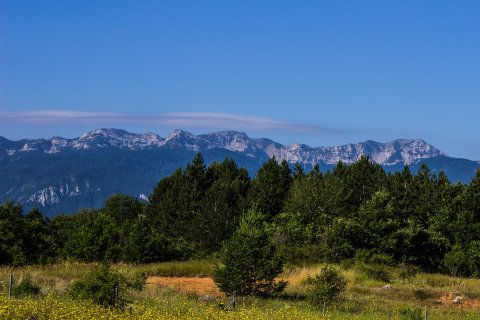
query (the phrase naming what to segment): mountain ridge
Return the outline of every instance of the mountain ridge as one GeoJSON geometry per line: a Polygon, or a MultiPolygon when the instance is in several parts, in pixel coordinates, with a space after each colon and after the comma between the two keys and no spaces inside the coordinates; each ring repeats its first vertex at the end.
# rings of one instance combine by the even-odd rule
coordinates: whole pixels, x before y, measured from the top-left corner
{"type": "Polygon", "coordinates": [[[284,145],[266,138],[250,138],[246,133],[238,131],[222,131],[198,135],[182,130],[175,130],[165,138],[153,133],[136,134],[120,129],[102,129],[89,131],[79,137],[70,139],[56,136],[49,139],[22,139],[14,142],[0,136],[0,168],[4,178],[0,180],[0,201],[15,200],[27,208],[35,206],[50,215],[62,212],[71,213],[81,208],[96,208],[102,206],[104,200],[114,193],[122,193],[146,199],[160,179],[170,174],[179,167],[185,167],[197,152],[201,152],[207,165],[213,161],[223,161],[227,156],[233,159],[253,176],[266,160],[273,156],[279,161],[285,160],[292,165],[298,161],[308,172],[315,164],[319,164],[322,171],[332,170],[339,161],[350,164],[365,155],[389,172],[402,170],[404,165],[409,165],[414,173],[425,162],[435,174],[444,170],[452,181],[469,182],[480,163],[468,159],[452,158],[421,139],[399,139],[384,143],[371,140],[339,146],[313,147],[298,143],[284,145]]]}
{"type": "MultiPolygon", "coordinates": [[[[289,145],[283,145],[267,138],[250,138],[246,133],[238,131],[222,131],[199,135],[195,135],[187,131],[176,129],[168,136],[164,138],[154,133],[131,133],[123,129],[103,128],[90,131],[77,138],[68,139],[56,136],[49,139],[24,139],[12,141],[0,136],[5,143],[10,143],[10,149],[4,149],[10,156],[18,152],[42,151],[46,153],[56,153],[69,148],[78,149],[106,148],[111,147],[135,150],[154,148],[159,148],[167,145],[185,148],[196,151],[204,149],[221,148],[239,152],[263,150],[270,157],[274,156],[279,160],[306,162],[305,158],[310,159],[309,163],[313,164],[323,159],[327,164],[335,164],[339,161],[351,163],[359,159],[360,155],[369,155],[374,162],[384,165],[386,160],[398,155],[393,154],[401,148],[401,158],[385,164],[392,165],[401,161],[407,165],[418,159],[429,158],[445,154],[422,139],[397,139],[389,142],[383,143],[372,140],[356,143],[352,143],[339,146],[324,146],[312,147],[308,145],[297,143],[289,145]],[[16,144],[17,149],[11,149],[16,144]],[[21,148],[17,147],[22,144],[21,148]]],[[[3,143],[0,139],[0,152],[3,143]]]]}

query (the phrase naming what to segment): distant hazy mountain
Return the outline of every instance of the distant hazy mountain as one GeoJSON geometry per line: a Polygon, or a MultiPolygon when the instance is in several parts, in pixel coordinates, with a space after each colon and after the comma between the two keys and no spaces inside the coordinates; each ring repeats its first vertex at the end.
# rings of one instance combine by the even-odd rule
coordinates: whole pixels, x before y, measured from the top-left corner
{"type": "Polygon", "coordinates": [[[244,132],[225,131],[208,134],[196,135],[177,129],[165,139],[153,133],[137,134],[117,129],[100,129],[85,133],[80,138],[70,139],[55,137],[48,139],[25,139],[13,142],[0,136],[0,202],[10,199],[18,201],[28,208],[35,206],[50,215],[62,212],[71,213],[81,208],[96,208],[101,206],[106,198],[112,194],[118,192],[146,199],[160,179],[172,173],[176,168],[185,166],[193,157],[196,152],[201,152],[207,164],[213,161],[221,161],[226,157],[231,157],[241,166],[246,167],[252,177],[265,161],[273,156],[279,161],[286,160],[292,164],[299,162],[309,171],[317,162],[323,171],[333,168],[340,160],[348,164],[357,161],[362,155],[366,155],[389,171],[401,170],[404,165],[409,165],[415,173],[423,162],[433,171],[437,173],[444,170],[452,181],[470,182],[480,164],[474,161],[449,157],[421,139],[403,139],[385,143],[370,141],[360,143],[329,147],[311,147],[301,144],[285,146],[268,139],[251,139],[244,132]]]}

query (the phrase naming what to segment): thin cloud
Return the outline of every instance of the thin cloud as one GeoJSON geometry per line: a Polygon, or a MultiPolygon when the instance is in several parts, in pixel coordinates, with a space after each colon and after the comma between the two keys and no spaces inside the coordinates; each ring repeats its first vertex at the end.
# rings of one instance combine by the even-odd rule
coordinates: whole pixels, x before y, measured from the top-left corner
{"type": "Polygon", "coordinates": [[[35,110],[33,111],[11,112],[0,112],[0,123],[20,123],[35,125],[58,124],[111,124],[142,124],[159,125],[180,128],[232,129],[237,130],[278,130],[300,132],[328,132],[332,133],[338,131],[333,129],[317,126],[289,123],[263,117],[247,116],[234,114],[203,112],[184,112],[166,113],[154,115],[136,115],[121,113],[93,112],[83,111],[53,110],[35,110]]]}

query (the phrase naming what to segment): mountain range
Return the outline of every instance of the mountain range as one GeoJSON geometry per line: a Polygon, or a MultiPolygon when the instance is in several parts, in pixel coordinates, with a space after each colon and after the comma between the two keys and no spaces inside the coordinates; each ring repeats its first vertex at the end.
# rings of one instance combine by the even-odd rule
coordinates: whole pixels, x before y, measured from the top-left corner
{"type": "Polygon", "coordinates": [[[19,201],[26,209],[37,206],[44,214],[72,213],[82,208],[97,208],[102,206],[105,199],[114,193],[128,194],[146,200],[148,196],[160,179],[170,174],[179,167],[185,167],[197,152],[201,152],[207,165],[213,161],[221,161],[227,157],[233,158],[239,166],[245,167],[253,177],[263,163],[273,156],[279,161],[285,160],[292,165],[298,162],[308,171],[318,162],[322,171],[330,170],[340,161],[350,165],[364,155],[380,165],[388,172],[399,171],[407,164],[414,173],[424,162],[435,174],[443,170],[452,181],[469,182],[480,165],[477,161],[450,157],[421,139],[401,139],[386,143],[372,141],[329,147],[312,147],[302,144],[283,145],[265,138],[253,139],[242,132],[226,131],[197,135],[177,129],[165,138],[153,133],[137,134],[118,129],[99,129],[83,134],[80,138],[69,139],[58,137],[47,139],[24,139],[14,142],[0,136],[0,203],[9,200],[19,201]]]}

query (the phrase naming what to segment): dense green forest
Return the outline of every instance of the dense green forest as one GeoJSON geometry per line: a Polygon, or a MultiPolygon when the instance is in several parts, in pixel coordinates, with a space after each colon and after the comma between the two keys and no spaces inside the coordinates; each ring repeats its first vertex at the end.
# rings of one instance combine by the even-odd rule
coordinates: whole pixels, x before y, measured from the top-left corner
{"type": "Polygon", "coordinates": [[[382,168],[365,157],[350,165],[339,163],[334,170],[322,174],[317,165],[312,172],[305,173],[300,165],[290,168],[285,161],[279,164],[274,158],[264,164],[253,179],[231,159],[205,167],[202,155],[198,154],[184,170],[179,169],[159,182],[146,202],[121,194],[112,195],[99,210],[82,210],[71,216],[60,215],[49,220],[36,208],[25,214],[19,204],[10,201],[0,205],[0,265],[45,264],[68,260],[85,262],[102,261],[140,263],[210,257],[215,257],[224,242],[231,237],[239,223],[242,213],[254,206],[265,217],[283,261],[294,263],[316,262],[381,261],[387,263],[413,265],[425,270],[465,276],[480,276],[480,170],[468,185],[452,184],[444,173],[434,174],[424,165],[414,174],[406,167],[400,172],[386,174],[382,168]]]}

